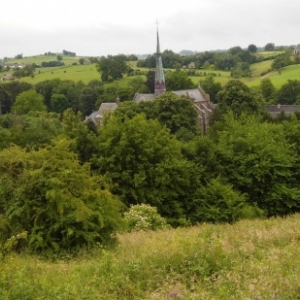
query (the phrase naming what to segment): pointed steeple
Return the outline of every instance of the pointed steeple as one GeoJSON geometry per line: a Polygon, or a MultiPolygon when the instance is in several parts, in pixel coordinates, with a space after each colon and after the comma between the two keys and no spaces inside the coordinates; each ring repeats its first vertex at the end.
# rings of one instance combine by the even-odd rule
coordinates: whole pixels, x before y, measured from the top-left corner
{"type": "MultiPolygon", "coordinates": [[[[158,95],[163,93],[166,91],[164,74],[160,49],[159,37],[158,26],[157,27],[157,42],[156,59],[156,63],[155,82],[155,94],[158,95]]],[[[159,24],[157,23],[156,23],[157,25],[159,24]]]]}

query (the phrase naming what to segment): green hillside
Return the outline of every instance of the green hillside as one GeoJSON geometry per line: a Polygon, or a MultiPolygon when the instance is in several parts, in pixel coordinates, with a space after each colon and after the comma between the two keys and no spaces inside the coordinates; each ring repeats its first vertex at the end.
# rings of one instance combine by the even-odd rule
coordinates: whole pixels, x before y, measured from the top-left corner
{"type": "MultiPolygon", "coordinates": [[[[12,59],[7,62],[8,63],[18,63],[31,64],[35,63],[36,64],[41,65],[42,62],[47,62],[57,60],[57,57],[55,56],[41,55],[35,55],[37,56],[24,57],[20,59],[12,59]]],[[[65,64],[66,65],[72,65],[72,63],[79,63],[79,59],[82,58],[77,56],[75,57],[67,56],[59,54],[62,56],[63,60],[62,60],[65,64]]]]}
{"type": "MultiPolygon", "coordinates": [[[[68,80],[81,81],[85,84],[94,79],[100,80],[100,76],[96,69],[96,64],[84,65],[80,65],[79,62],[80,57],[75,57],[63,56],[64,66],[48,68],[36,68],[35,75],[33,78],[25,77],[19,80],[34,84],[46,80],[50,80],[55,78],[59,78],[63,80],[68,80]],[[77,62],[77,66],[73,64],[77,62]]],[[[269,78],[275,87],[280,88],[288,79],[300,79],[300,65],[295,65],[289,66],[278,72],[271,72],[261,77],[261,73],[266,73],[271,67],[272,59],[251,65],[252,77],[248,78],[238,78],[250,87],[259,86],[262,79],[269,78]]],[[[197,70],[198,76],[191,76],[192,81],[196,84],[205,79],[205,76],[213,73],[215,82],[219,82],[223,85],[232,79],[229,71],[207,70],[197,70]]],[[[38,56],[27,57],[20,59],[9,60],[9,63],[20,62],[18,63],[30,64],[35,63],[40,65],[43,61],[47,62],[52,60],[56,60],[55,56],[36,55],[38,56]]],[[[128,82],[132,77],[125,77],[122,79],[117,81],[116,83],[121,86],[126,86],[128,82]]],[[[136,62],[130,62],[131,68],[136,68],[136,62]]],[[[268,52],[263,52],[258,55],[268,56],[268,52]]],[[[149,69],[138,68],[141,70],[148,71],[149,69]]],[[[270,52],[269,55],[274,55],[274,52],[270,52]]],[[[3,75],[9,72],[2,72],[3,75]]],[[[170,69],[166,69],[166,71],[170,71],[170,69]]]]}
{"type": "Polygon", "coordinates": [[[59,78],[63,80],[72,80],[76,82],[81,81],[86,84],[92,80],[96,79],[100,81],[100,76],[96,69],[96,64],[91,64],[89,65],[70,65],[59,67],[38,68],[36,70],[34,78],[25,77],[20,80],[33,84],[35,84],[41,81],[54,79],[55,78],[59,78]]]}

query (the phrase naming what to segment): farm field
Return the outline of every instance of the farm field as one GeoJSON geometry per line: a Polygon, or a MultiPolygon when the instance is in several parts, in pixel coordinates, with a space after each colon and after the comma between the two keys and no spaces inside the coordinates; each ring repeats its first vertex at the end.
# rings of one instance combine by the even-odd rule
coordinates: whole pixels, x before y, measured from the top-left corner
{"type": "Polygon", "coordinates": [[[10,254],[2,259],[0,266],[0,299],[81,299],[132,300],[145,299],[152,300],[182,299],[186,300],[199,299],[237,300],[252,299],[298,299],[300,291],[300,214],[282,219],[278,218],[263,220],[245,220],[231,225],[227,224],[221,225],[204,224],[195,227],[171,229],[167,231],[126,233],[118,234],[118,246],[113,249],[100,249],[82,253],[76,258],[67,257],[63,260],[51,261],[24,254],[10,254]]]}
{"type": "MultiPolygon", "coordinates": [[[[64,57],[63,62],[67,65],[63,66],[50,68],[37,68],[35,74],[34,78],[28,77],[21,78],[20,80],[33,84],[35,84],[41,81],[58,78],[65,80],[81,81],[86,84],[92,80],[100,80],[100,76],[96,69],[96,64],[84,65],[71,65],[75,62],[78,64],[80,57],[64,57]]],[[[292,80],[296,79],[300,80],[300,65],[292,65],[285,68],[278,72],[273,71],[263,76],[261,74],[268,71],[271,68],[272,60],[269,60],[251,65],[252,73],[252,77],[248,78],[238,78],[250,87],[260,86],[259,85],[262,79],[269,78],[275,87],[279,88],[290,79],[292,80]]],[[[197,70],[198,76],[189,76],[195,85],[199,84],[200,81],[205,79],[205,75],[214,74],[214,80],[224,85],[230,80],[233,79],[230,75],[230,71],[208,70],[197,70]]],[[[55,57],[41,55],[39,56],[28,57],[21,59],[8,61],[11,63],[15,62],[32,63],[36,63],[40,64],[44,61],[49,61],[55,59],[55,57]]],[[[130,77],[124,76],[125,77],[112,83],[124,88],[134,76],[130,77]]],[[[131,67],[136,68],[135,62],[129,62],[131,67]]],[[[147,72],[149,69],[138,68],[142,71],[147,72]]],[[[173,70],[169,69],[165,69],[166,74],[173,70]]],[[[2,72],[3,75],[8,72],[2,72]]],[[[268,55],[265,52],[264,55],[268,55]]]]}
{"type": "MultiPolygon", "coordinates": [[[[39,65],[43,62],[55,61],[57,59],[56,56],[41,55],[38,55],[34,56],[24,57],[20,59],[10,59],[10,60],[6,62],[10,64],[15,63],[32,64],[34,63],[39,65]]],[[[65,64],[66,65],[72,65],[72,63],[79,63],[79,59],[82,57],[75,56],[77,57],[73,57],[61,55],[63,57],[63,61],[65,64]]]]}
{"type": "Polygon", "coordinates": [[[36,69],[34,78],[28,77],[24,77],[19,80],[24,81],[29,83],[35,84],[41,81],[54,79],[59,78],[62,80],[72,80],[76,82],[81,81],[86,84],[92,80],[96,79],[100,81],[100,76],[96,69],[96,64],[91,64],[89,65],[79,65],[73,66],[73,65],[48,68],[40,68],[36,69]]]}

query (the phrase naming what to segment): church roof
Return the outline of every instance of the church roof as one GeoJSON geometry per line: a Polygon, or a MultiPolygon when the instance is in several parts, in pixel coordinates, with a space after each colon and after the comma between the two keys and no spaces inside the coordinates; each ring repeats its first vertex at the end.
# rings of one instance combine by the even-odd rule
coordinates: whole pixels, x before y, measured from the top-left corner
{"type": "MultiPolygon", "coordinates": [[[[176,91],[172,91],[172,93],[176,94],[178,96],[188,96],[194,103],[201,102],[209,102],[209,96],[204,93],[200,87],[193,89],[180,90],[176,91]]],[[[142,101],[151,101],[155,99],[158,95],[154,94],[142,94],[136,93],[133,99],[134,103],[138,103],[142,101]]]]}
{"type": "Polygon", "coordinates": [[[98,114],[102,116],[105,110],[106,111],[111,111],[115,110],[118,106],[119,105],[115,102],[111,103],[102,103],[99,108],[98,110],[98,114]]]}
{"type": "Polygon", "coordinates": [[[208,101],[203,94],[199,88],[195,88],[197,89],[188,89],[184,90],[172,91],[174,93],[179,96],[183,96],[183,95],[187,96],[196,102],[201,102],[206,101],[204,102],[208,101]]]}
{"type": "Polygon", "coordinates": [[[264,108],[269,112],[272,117],[275,117],[282,112],[283,112],[287,115],[289,115],[296,112],[300,112],[300,105],[282,105],[278,104],[280,105],[265,105],[264,108]]]}
{"type": "Polygon", "coordinates": [[[150,101],[154,100],[157,96],[158,95],[152,94],[144,94],[136,93],[133,99],[134,102],[137,103],[141,102],[142,101],[150,101]]]}

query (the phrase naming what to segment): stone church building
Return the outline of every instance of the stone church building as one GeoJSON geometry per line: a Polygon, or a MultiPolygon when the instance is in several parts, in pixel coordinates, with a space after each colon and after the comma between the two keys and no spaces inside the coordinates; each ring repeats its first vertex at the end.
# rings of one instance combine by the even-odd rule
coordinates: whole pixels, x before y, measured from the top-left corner
{"type": "MultiPolygon", "coordinates": [[[[199,85],[197,88],[193,89],[180,90],[176,91],[171,91],[175,94],[179,96],[188,96],[197,110],[198,112],[199,125],[203,133],[205,133],[207,129],[210,117],[215,106],[210,102],[210,96],[203,91],[199,85]]],[[[134,103],[138,103],[142,101],[152,101],[158,96],[166,92],[166,88],[164,72],[160,48],[159,34],[157,29],[156,63],[155,76],[155,86],[153,94],[146,94],[136,93],[133,99],[134,103]]],[[[118,101],[115,103],[102,103],[98,111],[92,113],[90,116],[86,117],[86,120],[91,120],[97,125],[101,125],[106,110],[107,111],[112,111],[116,109],[118,105],[118,101]]]]}
{"type": "MultiPolygon", "coordinates": [[[[201,129],[202,133],[206,133],[211,115],[216,105],[210,102],[210,98],[208,94],[205,93],[199,85],[196,89],[191,89],[172,91],[175,94],[179,96],[187,96],[189,97],[198,113],[199,126],[201,129]]],[[[142,101],[153,101],[158,96],[166,92],[166,88],[163,64],[160,49],[159,33],[157,29],[156,63],[155,76],[155,86],[153,94],[148,94],[136,93],[133,100],[136,104],[142,101]]],[[[86,117],[85,121],[90,120],[94,122],[94,124],[98,126],[102,124],[105,113],[114,111],[118,106],[119,102],[117,98],[116,103],[102,103],[98,111],[93,112],[90,116],[86,117]]],[[[279,105],[265,105],[264,108],[269,112],[272,117],[276,117],[278,114],[282,113],[289,115],[300,111],[300,105],[279,105]]],[[[298,45],[294,52],[300,53],[300,45],[298,45]]]]}
{"type": "MultiPolygon", "coordinates": [[[[179,96],[188,96],[191,100],[198,112],[199,124],[203,133],[205,133],[208,125],[209,119],[212,113],[214,107],[210,100],[210,96],[202,90],[200,86],[197,87],[199,88],[183,90],[171,91],[175,94],[179,96]]],[[[159,95],[163,94],[166,90],[165,80],[163,67],[161,54],[160,49],[159,34],[157,30],[157,32],[156,62],[155,79],[155,85],[154,94],[146,94],[136,93],[133,99],[134,102],[138,103],[142,101],[151,101],[155,99],[159,95]]]]}

